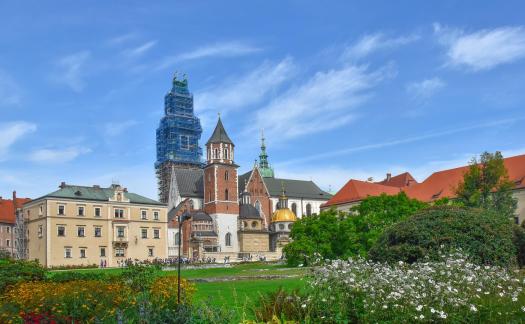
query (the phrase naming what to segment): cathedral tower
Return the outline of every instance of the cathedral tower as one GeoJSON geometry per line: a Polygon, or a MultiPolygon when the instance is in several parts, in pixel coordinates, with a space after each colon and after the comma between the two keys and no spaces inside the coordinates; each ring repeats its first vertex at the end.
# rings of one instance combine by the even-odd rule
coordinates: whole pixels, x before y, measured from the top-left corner
{"type": "Polygon", "coordinates": [[[168,202],[171,173],[173,168],[196,169],[202,167],[202,150],[198,142],[201,136],[202,130],[199,118],[195,117],[193,106],[193,96],[189,91],[187,78],[184,74],[183,79],[179,79],[176,73],[172,82],[172,89],[166,95],[164,99],[165,104],[164,115],[156,132],[156,150],[157,157],[155,165],[158,180],[159,196],[160,201],[166,203],[168,202]]]}
{"type": "Polygon", "coordinates": [[[221,248],[221,252],[239,252],[237,233],[237,221],[239,213],[237,165],[234,162],[234,145],[225,130],[220,117],[212,135],[206,144],[206,150],[207,162],[204,168],[204,211],[213,217],[217,225],[219,240],[219,244],[221,248]]]}
{"type": "Polygon", "coordinates": [[[268,160],[268,156],[266,152],[266,148],[264,134],[261,130],[261,152],[259,156],[259,169],[262,177],[269,178],[273,178],[274,176],[274,171],[270,166],[268,160]]]}

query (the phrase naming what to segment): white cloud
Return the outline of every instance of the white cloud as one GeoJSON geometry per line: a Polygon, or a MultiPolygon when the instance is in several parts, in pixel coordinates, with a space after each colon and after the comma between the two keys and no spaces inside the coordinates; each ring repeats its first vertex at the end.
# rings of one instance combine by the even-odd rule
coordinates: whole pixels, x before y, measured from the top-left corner
{"type": "Polygon", "coordinates": [[[90,148],[82,147],[70,147],[62,149],[39,149],[32,152],[29,158],[30,160],[35,162],[54,163],[68,162],[73,160],[82,155],[90,153],[92,151],[90,148]]]}
{"type": "Polygon", "coordinates": [[[126,121],[113,122],[109,122],[104,125],[104,132],[106,136],[108,136],[112,137],[117,136],[121,134],[128,129],[138,124],[138,122],[134,120],[128,120],[126,121]]]}
{"type": "Polygon", "coordinates": [[[259,103],[273,91],[294,75],[295,67],[291,58],[286,58],[275,64],[268,62],[262,64],[254,70],[247,74],[237,79],[230,79],[213,88],[198,92],[195,96],[195,108],[197,112],[201,114],[209,112],[226,114],[231,111],[259,103]]]}
{"type": "Polygon", "coordinates": [[[158,67],[158,69],[163,69],[168,68],[179,62],[214,57],[219,57],[226,58],[243,56],[261,51],[263,49],[238,41],[233,41],[229,42],[225,42],[217,43],[198,48],[194,50],[165,58],[158,67]]]}
{"type": "Polygon", "coordinates": [[[419,36],[415,35],[403,36],[392,38],[387,38],[384,34],[380,33],[376,33],[363,36],[357,43],[352,46],[347,48],[344,52],[343,57],[345,59],[357,59],[362,58],[374,52],[381,50],[390,49],[398,47],[409,44],[418,40],[419,36]]]}
{"type": "Polygon", "coordinates": [[[0,106],[11,106],[19,104],[21,99],[20,94],[20,90],[18,86],[11,76],[4,72],[0,70],[0,106]]]}
{"type": "Polygon", "coordinates": [[[268,138],[279,138],[279,142],[288,139],[340,127],[355,119],[357,115],[353,110],[372,96],[371,89],[384,79],[395,75],[395,68],[391,65],[375,71],[369,71],[366,66],[356,66],[352,65],[338,69],[317,73],[304,83],[292,88],[278,96],[267,105],[256,112],[254,121],[245,131],[252,134],[256,129],[264,129],[268,138]]]}
{"type": "Polygon", "coordinates": [[[473,33],[467,34],[463,30],[444,27],[438,24],[434,24],[434,31],[437,36],[440,43],[447,47],[447,65],[458,67],[465,67],[473,71],[489,70],[499,65],[509,63],[525,57],[525,28],[521,26],[517,27],[503,27],[492,29],[484,29],[473,33]]]}
{"type": "Polygon", "coordinates": [[[7,160],[6,156],[10,147],[23,136],[36,131],[37,127],[35,124],[22,121],[17,122],[6,123],[0,124],[0,160],[7,160]]]}
{"type": "Polygon", "coordinates": [[[390,147],[400,145],[422,141],[430,139],[437,138],[474,130],[498,127],[507,125],[511,125],[524,119],[525,118],[513,118],[511,119],[503,119],[489,122],[470,125],[442,131],[438,131],[416,136],[399,139],[395,139],[383,142],[369,144],[321,153],[317,154],[313,154],[306,157],[281,162],[276,164],[279,166],[293,165],[322,159],[332,158],[338,156],[345,156],[364,151],[381,149],[386,147],[390,147]]]}
{"type": "Polygon", "coordinates": [[[108,40],[108,43],[111,45],[119,45],[121,44],[129,41],[136,38],[138,34],[134,33],[126,33],[112,38],[108,40]]]}
{"type": "Polygon", "coordinates": [[[149,41],[137,47],[131,48],[124,51],[124,55],[130,58],[135,58],[141,56],[147,52],[157,44],[156,40],[152,41],[149,41]]]}
{"type": "Polygon", "coordinates": [[[437,77],[433,77],[435,78],[428,79],[418,82],[409,83],[406,87],[406,91],[415,99],[426,99],[432,96],[446,86],[445,82],[437,77]]]}
{"type": "Polygon", "coordinates": [[[58,65],[61,70],[60,75],[56,76],[57,81],[66,85],[76,92],[80,92],[85,88],[85,83],[83,79],[85,72],[83,69],[87,61],[91,55],[89,51],[82,51],[61,58],[58,62],[58,65]]]}

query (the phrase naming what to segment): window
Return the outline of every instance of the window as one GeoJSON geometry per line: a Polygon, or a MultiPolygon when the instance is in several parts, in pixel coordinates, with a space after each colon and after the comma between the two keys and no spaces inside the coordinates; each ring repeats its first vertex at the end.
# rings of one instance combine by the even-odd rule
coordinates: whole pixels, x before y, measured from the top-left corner
{"type": "Polygon", "coordinates": [[[124,218],[124,210],[122,209],[115,209],[115,218],[124,218]]]}
{"type": "Polygon", "coordinates": [[[225,189],[225,200],[228,201],[229,199],[229,193],[228,189],[225,189]]]}
{"type": "Polygon", "coordinates": [[[284,230],[285,229],[285,225],[283,224],[279,224],[279,228],[280,230],[284,230]]]}
{"type": "Polygon", "coordinates": [[[177,231],[177,233],[175,233],[174,239],[175,245],[180,245],[180,235],[177,231]]]}
{"type": "Polygon", "coordinates": [[[229,179],[229,173],[227,170],[225,171],[224,180],[228,181],[229,179]]]}
{"type": "Polygon", "coordinates": [[[65,258],[72,258],[71,248],[70,247],[66,247],[65,250],[65,258]]]}
{"type": "Polygon", "coordinates": [[[65,226],[58,226],[57,229],[57,236],[61,236],[61,237],[65,236],[65,226]]]}
{"type": "Polygon", "coordinates": [[[8,238],[6,241],[6,247],[10,247],[10,241],[8,238]]]}
{"type": "MultiPolygon", "coordinates": [[[[65,215],[65,206],[63,205],[59,205],[58,208],[58,215],[65,215]]],[[[29,211],[28,212],[29,214],[29,211]]]]}
{"type": "Polygon", "coordinates": [[[160,230],[158,229],[154,229],[154,239],[159,239],[160,237],[160,230]]]}
{"type": "Polygon", "coordinates": [[[43,214],[43,207],[41,204],[39,207],[39,215],[42,216],[43,214]]]}
{"type": "Polygon", "coordinates": [[[296,215],[297,215],[297,205],[296,203],[292,203],[292,207],[291,205],[292,209],[291,207],[293,213],[296,215]]]}
{"type": "Polygon", "coordinates": [[[124,257],[125,255],[125,249],[120,247],[116,248],[115,249],[115,256],[118,257],[124,257]]]}
{"type": "Polygon", "coordinates": [[[148,238],[147,237],[147,230],[148,229],[145,228],[141,229],[141,237],[144,239],[148,238]]]}
{"type": "Polygon", "coordinates": [[[243,225],[245,229],[246,228],[248,227],[248,223],[245,221],[243,221],[243,225]]]}
{"type": "Polygon", "coordinates": [[[79,226],[78,228],[77,226],[77,236],[80,237],[84,237],[85,235],[85,228],[83,226],[79,226]]]}
{"type": "Polygon", "coordinates": [[[117,201],[120,201],[118,202],[122,201],[122,193],[118,193],[117,196],[117,201]]]}
{"type": "Polygon", "coordinates": [[[142,210],[141,213],[141,219],[146,220],[147,218],[147,212],[146,210],[142,210]]]}
{"type": "Polygon", "coordinates": [[[117,229],[117,237],[121,238],[125,237],[124,236],[125,231],[123,226],[118,226],[117,229]]]}
{"type": "Polygon", "coordinates": [[[256,211],[257,210],[260,214],[261,210],[261,205],[259,201],[257,200],[255,204],[256,211]]]}
{"type": "Polygon", "coordinates": [[[183,149],[188,150],[190,148],[189,141],[189,137],[185,135],[181,135],[180,138],[180,148],[183,149]]]}
{"type": "Polygon", "coordinates": [[[154,220],[159,220],[159,212],[158,211],[155,211],[153,212],[154,220]]]}
{"type": "Polygon", "coordinates": [[[102,232],[101,234],[101,232],[102,228],[97,226],[97,227],[94,228],[94,236],[97,237],[101,237],[102,232]]]}
{"type": "Polygon", "coordinates": [[[213,157],[213,159],[218,159],[219,157],[219,151],[216,147],[213,152],[214,152],[213,157]]]}
{"type": "Polygon", "coordinates": [[[8,226],[6,226],[6,231],[9,235],[10,231],[10,227],[8,226]]]}
{"type": "Polygon", "coordinates": [[[288,228],[290,231],[292,227],[292,223],[288,224],[288,228]]]}
{"type": "Polygon", "coordinates": [[[104,247],[100,247],[100,257],[106,257],[106,248],[104,247]]]}
{"type": "Polygon", "coordinates": [[[83,206],[79,206],[78,209],[78,216],[84,216],[84,208],[83,206]]]}
{"type": "Polygon", "coordinates": [[[148,248],[148,257],[153,257],[154,255],[154,248],[150,248],[152,247],[148,248]]]}
{"type": "Polygon", "coordinates": [[[256,228],[257,226],[257,221],[253,221],[252,224],[252,228],[256,228]]]}
{"type": "Polygon", "coordinates": [[[86,258],[86,249],[84,248],[80,248],[80,258],[86,258]]]}
{"type": "Polygon", "coordinates": [[[229,150],[226,148],[224,148],[223,151],[223,158],[225,159],[229,159],[229,150]]]}
{"type": "MultiPolygon", "coordinates": [[[[39,225],[38,228],[38,237],[41,238],[42,238],[43,234],[43,225],[39,225]]],[[[9,230],[9,227],[8,228],[9,230]]]]}
{"type": "Polygon", "coordinates": [[[94,209],[94,213],[95,217],[100,217],[101,215],[101,208],[99,207],[95,207],[94,209]]]}
{"type": "Polygon", "coordinates": [[[231,246],[232,233],[231,235],[231,233],[227,233],[225,237],[225,245],[227,246],[231,246]]]}
{"type": "Polygon", "coordinates": [[[307,216],[311,216],[312,214],[312,208],[310,203],[309,202],[306,206],[306,214],[307,216]]]}

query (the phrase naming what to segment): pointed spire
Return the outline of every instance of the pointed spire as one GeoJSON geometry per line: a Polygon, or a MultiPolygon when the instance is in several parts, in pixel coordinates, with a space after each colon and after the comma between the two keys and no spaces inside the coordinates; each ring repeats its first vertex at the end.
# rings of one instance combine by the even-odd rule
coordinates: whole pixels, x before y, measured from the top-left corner
{"type": "Polygon", "coordinates": [[[265,130],[261,129],[261,152],[259,156],[259,168],[262,176],[265,177],[274,177],[274,173],[273,169],[269,166],[268,157],[266,150],[264,131],[265,130]]]}
{"type": "Polygon", "coordinates": [[[278,209],[284,209],[288,208],[288,197],[286,196],[285,189],[284,181],[281,181],[281,195],[279,198],[278,209]]]}
{"type": "Polygon", "coordinates": [[[218,121],[214,131],[207,143],[207,145],[211,143],[221,143],[232,144],[233,146],[233,143],[229,137],[223,125],[220,116],[220,112],[218,115],[218,121]]]}

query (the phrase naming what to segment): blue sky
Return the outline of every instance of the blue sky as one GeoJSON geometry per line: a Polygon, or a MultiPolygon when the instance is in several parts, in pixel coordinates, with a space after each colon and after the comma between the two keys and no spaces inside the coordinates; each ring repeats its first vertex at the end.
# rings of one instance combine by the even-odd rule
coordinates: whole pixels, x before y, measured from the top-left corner
{"type": "Polygon", "coordinates": [[[108,185],[115,179],[132,191],[156,198],[155,162],[155,132],[163,110],[163,100],[175,71],[188,74],[196,112],[203,124],[202,145],[208,139],[220,111],[224,124],[236,145],[236,159],[242,173],[250,169],[259,152],[260,129],[264,128],[271,162],[278,176],[315,180],[323,189],[338,190],[349,178],[382,180],[386,172],[410,171],[419,181],[435,170],[463,165],[474,155],[486,151],[502,150],[506,156],[525,153],[523,129],[525,118],[525,3],[511,0],[504,7],[499,1],[365,1],[359,4],[346,1],[153,1],[15,1],[0,2],[0,195],[7,196],[16,189],[19,196],[36,197],[55,190],[61,181],[87,185],[108,185]]]}

